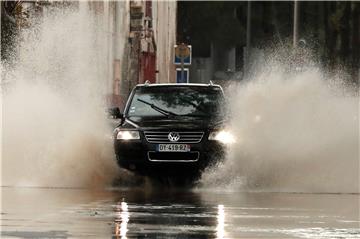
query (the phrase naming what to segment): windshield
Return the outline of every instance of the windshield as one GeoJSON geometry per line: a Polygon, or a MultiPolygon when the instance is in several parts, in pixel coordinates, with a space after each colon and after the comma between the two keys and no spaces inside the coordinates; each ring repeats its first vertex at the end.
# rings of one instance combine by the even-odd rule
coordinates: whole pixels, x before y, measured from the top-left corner
{"type": "Polygon", "coordinates": [[[217,87],[167,87],[149,87],[139,88],[136,90],[127,113],[129,117],[160,117],[178,116],[201,117],[209,117],[211,118],[221,116],[224,107],[224,97],[221,88],[217,87]]]}

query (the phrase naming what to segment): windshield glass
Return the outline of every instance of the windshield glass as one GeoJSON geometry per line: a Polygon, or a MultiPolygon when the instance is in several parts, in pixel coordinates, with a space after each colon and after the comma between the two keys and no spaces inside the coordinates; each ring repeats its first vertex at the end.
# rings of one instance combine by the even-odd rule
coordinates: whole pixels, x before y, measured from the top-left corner
{"type": "Polygon", "coordinates": [[[127,113],[129,117],[154,117],[159,116],[163,117],[176,116],[203,117],[209,117],[211,118],[219,116],[223,114],[224,102],[223,94],[221,88],[217,87],[167,87],[143,87],[136,90],[127,113]]]}

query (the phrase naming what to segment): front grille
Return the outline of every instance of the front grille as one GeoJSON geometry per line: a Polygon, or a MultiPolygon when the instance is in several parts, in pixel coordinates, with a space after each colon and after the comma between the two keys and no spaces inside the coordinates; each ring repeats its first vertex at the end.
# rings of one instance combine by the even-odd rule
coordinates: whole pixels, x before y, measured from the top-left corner
{"type": "Polygon", "coordinates": [[[173,131],[171,132],[176,132],[180,134],[180,138],[179,140],[175,142],[171,142],[168,138],[168,136],[170,132],[152,131],[146,131],[144,132],[146,140],[151,143],[199,143],[202,139],[204,132],[185,132],[173,131]]]}
{"type": "Polygon", "coordinates": [[[198,160],[200,155],[201,154],[197,151],[185,152],[159,152],[152,151],[148,152],[148,158],[150,161],[167,162],[194,162],[198,160]]]}

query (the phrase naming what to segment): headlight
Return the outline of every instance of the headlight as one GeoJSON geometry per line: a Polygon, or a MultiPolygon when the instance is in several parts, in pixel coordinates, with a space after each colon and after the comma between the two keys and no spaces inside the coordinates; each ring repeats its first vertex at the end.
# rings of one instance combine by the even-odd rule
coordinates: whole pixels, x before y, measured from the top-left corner
{"type": "Polygon", "coordinates": [[[136,140],[140,139],[140,136],[138,131],[118,131],[116,138],[116,139],[125,140],[136,140]]]}
{"type": "Polygon", "coordinates": [[[219,130],[221,131],[214,131],[210,133],[208,139],[211,140],[215,140],[221,142],[225,144],[231,144],[235,142],[236,140],[234,136],[234,135],[229,132],[224,130],[219,130]]]}

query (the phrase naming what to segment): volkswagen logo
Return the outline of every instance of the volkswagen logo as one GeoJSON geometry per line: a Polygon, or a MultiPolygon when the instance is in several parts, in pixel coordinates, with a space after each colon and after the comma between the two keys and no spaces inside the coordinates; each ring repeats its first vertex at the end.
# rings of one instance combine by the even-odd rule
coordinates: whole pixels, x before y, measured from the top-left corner
{"type": "Polygon", "coordinates": [[[177,142],[180,138],[180,134],[176,132],[170,132],[168,135],[168,139],[172,142],[177,142]]]}

